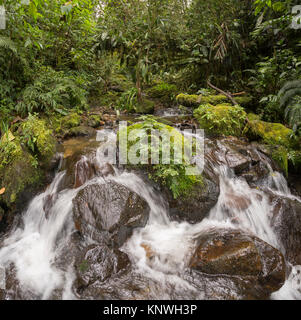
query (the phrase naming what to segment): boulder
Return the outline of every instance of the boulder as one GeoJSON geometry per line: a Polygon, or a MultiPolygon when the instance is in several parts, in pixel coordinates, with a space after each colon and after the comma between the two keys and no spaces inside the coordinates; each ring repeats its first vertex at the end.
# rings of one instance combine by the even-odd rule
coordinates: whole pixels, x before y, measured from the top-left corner
{"type": "Polygon", "coordinates": [[[220,190],[218,185],[208,179],[204,179],[203,185],[196,185],[190,193],[189,197],[180,197],[175,199],[169,191],[167,194],[169,205],[169,216],[171,220],[180,221],[178,222],[186,221],[193,224],[201,222],[216,204],[218,200],[220,190]]]}
{"type": "Polygon", "coordinates": [[[236,136],[240,136],[244,128],[247,115],[243,108],[239,106],[232,106],[229,104],[218,104],[215,106],[211,104],[207,103],[208,104],[201,104],[198,108],[194,110],[194,116],[198,122],[201,129],[203,129],[207,132],[216,135],[236,136]]]}
{"type": "Polygon", "coordinates": [[[90,285],[97,281],[102,282],[115,275],[122,271],[126,271],[130,266],[130,261],[127,255],[123,252],[117,249],[111,249],[104,245],[89,245],[77,259],[75,263],[75,268],[77,276],[76,285],[79,289],[90,285]]]}
{"type": "Polygon", "coordinates": [[[282,145],[286,147],[292,145],[294,141],[290,137],[292,134],[292,130],[279,123],[272,123],[266,122],[259,120],[253,120],[249,122],[244,130],[250,139],[262,139],[266,143],[274,145],[282,145]]]}
{"type": "Polygon", "coordinates": [[[269,167],[276,168],[274,162],[267,157],[258,147],[258,145],[251,145],[244,140],[234,137],[227,137],[220,139],[205,139],[205,155],[204,153],[205,160],[204,175],[216,183],[219,183],[219,171],[217,169],[219,165],[223,165],[233,170],[236,175],[239,176],[244,177],[251,187],[255,187],[262,184],[269,175],[270,171],[269,167]]]}
{"type": "Polygon", "coordinates": [[[203,273],[215,275],[224,275],[246,277],[251,277],[256,283],[261,285],[267,292],[271,293],[280,289],[285,281],[285,262],[282,253],[260,239],[252,235],[246,234],[239,230],[217,229],[213,229],[199,236],[197,240],[197,247],[195,252],[192,257],[189,265],[191,269],[196,270],[203,273]]]}
{"type": "Polygon", "coordinates": [[[178,103],[187,107],[197,107],[202,104],[209,104],[216,105],[228,102],[228,98],[225,96],[220,94],[216,95],[197,95],[179,94],[176,98],[176,99],[178,103]]]}
{"type": "Polygon", "coordinates": [[[285,256],[288,262],[294,265],[301,265],[301,205],[300,201],[282,197],[274,195],[271,195],[270,200],[273,208],[272,215],[272,219],[271,223],[283,247],[285,256]]]}
{"type": "Polygon", "coordinates": [[[64,138],[75,137],[83,136],[88,137],[92,137],[96,135],[96,131],[94,128],[87,126],[77,126],[79,127],[74,127],[70,129],[70,130],[65,133],[64,138]]]}
{"type": "Polygon", "coordinates": [[[99,237],[102,239],[104,234],[106,234],[111,244],[116,247],[120,247],[131,235],[134,228],[144,227],[148,219],[150,209],[145,200],[127,188],[112,181],[99,185],[100,184],[89,185],[82,189],[73,200],[73,214],[76,228],[82,235],[89,236],[97,241],[99,237]]]}

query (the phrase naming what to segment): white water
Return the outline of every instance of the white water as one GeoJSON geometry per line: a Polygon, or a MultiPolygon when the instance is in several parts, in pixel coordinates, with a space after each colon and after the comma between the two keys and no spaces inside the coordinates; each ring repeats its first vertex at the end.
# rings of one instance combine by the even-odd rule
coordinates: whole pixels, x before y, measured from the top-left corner
{"type": "MultiPolygon", "coordinates": [[[[203,298],[203,294],[199,292],[180,276],[180,272],[186,268],[191,254],[195,245],[194,239],[203,232],[211,228],[239,228],[252,233],[277,248],[283,249],[271,225],[271,207],[264,192],[250,188],[245,180],[237,177],[227,167],[219,167],[221,193],[217,204],[211,211],[207,219],[196,225],[185,223],[171,222],[168,218],[164,199],[150,186],[134,173],[120,172],[115,168],[116,176],[111,176],[105,179],[99,178],[93,179],[93,183],[105,183],[110,179],[126,186],[140,195],[147,201],[151,209],[149,222],[145,228],[136,230],[133,235],[122,249],[128,253],[138,273],[155,280],[161,284],[162,292],[166,291],[166,300],[170,297],[168,293],[168,288],[172,287],[177,289],[195,291],[195,296],[198,300],[203,298]],[[147,258],[145,247],[149,248],[153,255],[152,259],[147,258]]],[[[65,271],[58,269],[54,264],[56,258],[60,256],[61,250],[67,242],[74,229],[72,217],[72,201],[80,189],[84,187],[57,192],[58,186],[65,173],[60,171],[45,192],[34,198],[23,215],[23,226],[16,227],[4,241],[0,250],[0,266],[7,269],[12,262],[16,267],[17,277],[23,291],[33,294],[42,299],[49,299],[55,289],[62,289],[62,299],[73,299],[72,284],[75,278],[74,272],[71,266],[65,271]],[[52,197],[53,203],[47,218],[43,208],[46,196],[52,197]]],[[[295,266],[282,289],[272,295],[272,299],[301,299],[300,272],[301,266],[295,266]]],[[[292,197],[283,176],[275,172],[271,172],[271,180],[267,186],[274,193],[292,197]]],[[[104,164],[101,155],[103,150],[99,149],[96,156],[99,164],[104,164]]]]}

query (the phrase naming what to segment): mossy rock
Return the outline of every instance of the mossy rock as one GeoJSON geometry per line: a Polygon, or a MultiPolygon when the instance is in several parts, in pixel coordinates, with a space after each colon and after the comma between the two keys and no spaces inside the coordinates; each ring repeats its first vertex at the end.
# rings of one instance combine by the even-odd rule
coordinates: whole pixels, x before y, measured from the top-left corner
{"type": "Polygon", "coordinates": [[[293,146],[295,142],[294,140],[290,138],[293,132],[292,130],[279,123],[272,123],[266,122],[259,120],[253,120],[249,121],[244,131],[250,139],[262,139],[265,143],[275,145],[282,145],[286,147],[293,146]]]}
{"type": "Polygon", "coordinates": [[[248,113],[248,115],[247,116],[249,121],[257,120],[261,120],[261,116],[253,113],[248,113]]]}
{"type": "Polygon", "coordinates": [[[80,125],[81,121],[81,117],[78,113],[74,112],[73,112],[68,115],[62,118],[61,123],[61,127],[65,129],[70,129],[74,127],[78,127],[80,125]]]}
{"type": "Polygon", "coordinates": [[[96,135],[96,130],[88,126],[80,126],[72,128],[70,130],[65,133],[64,138],[75,137],[84,136],[88,137],[92,137],[96,135]]]}
{"type": "Polygon", "coordinates": [[[235,101],[241,106],[244,107],[249,107],[253,100],[253,97],[249,96],[236,96],[238,97],[234,97],[235,101]]]}
{"type": "Polygon", "coordinates": [[[197,107],[202,104],[207,104],[216,105],[228,102],[228,98],[226,96],[222,95],[195,95],[179,94],[176,98],[176,99],[178,103],[187,107],[197,107]]]}
{"type": "Polygon", "coordinates": [[[165,104],[172,103],[175,98],[177,91],[177,86],[172,84],[170,84],[163,82],[159,82],[154,86],[146,90],[146,94],[150,97],[153,98],[160,99],[160,102],[165,103],[165,104]]]}
{"type": "Polygon", "coordinates": [[[176,98],[177,103],[184,106],[189,107],[196,107],[200,105],[201,103],[201,96],[199,95],[193,95],[183,94],[179,94],[176,98]]]}
{"type": "MultiPolygon", "coordinates": [[[[171,191],[174,198],[185,197],[189,197],[190,192],[196,184],[202,186],[203,180],[201,175],[188,175],[186,170],[190,168],[189,159],[186,158],[186,154],[183,155],[182,151],[187,142],[183,135],[173,127],[159,122],[152,117],[144,117],[144,121],[140,122],[128,127],[126,131],[119,131],[118,136],[126,134],[128,138],[131,133],[129,144],[128,142],[128,150],[137,143],[139,143],[139,136],[135,137],[136,132],[133,130],[144,130],[145,137],[148,137],[148,145],[143,145],[139,147],[148,150],[148,157],[143,164],[134,165],[134,166],[146,168],[146,169],[149,174],[149,178],[167,187],[171,191]],[[170,149],[170,164],[162,164],[163,149],[166,151],[165,147],[161,145],[159,148],[159,164],[150,165],[151,146],[150,141],[152,139],[158,141],[159,138],[155,136],[151,136],[151,133],[150,129],[155,130],[161,134],[165,132],[171,136],[170,149]],[[182,164],[178,164],[174,159],[176,153],[182,155],[182,164]]],[[[129,165],[132,166],[131,161],[128,161],[129,165]]]]}
{"type": "Polygon", "coordinates": [[[37,155],[42,164],[46,164],[47,165],[52,158],[56,150],[56,141],[53,135],[53,131],[46,126],[46,121],[37,117],[38,116],[29,115],[28,119],[22,124],[21,129],[22,133],[21,134],[21,140],[26,143],[29,148],[31,148],[34,154],[37,155]]]}
{"type": "Polygon", "coordinates": [[[141,114],[152,114],[154,111],[155,103],[152,101],[147,99],[143,99],[141,102],[137,102],[139,103],[135,106],[134,107],[135,112],[141,114]]]}
{"type": "Polygon", "coordinates": [[[4,203],[8,208],[11,208],[17,200],[21,193],[25,192],[28,188],[32,186],[36,186],[41,181],[42,175],[40,169],[38,169],[36,159],[29,153],[23,150],[19,142],[14,142],[16,149],[14,153],[10,155],[11,159],[5,166],[0,166],[0,188],[5,188],[5,192],[0,196],[0,202],[4,203]]]}
{"type": "Polygon", "coordinates": [[[90,127],[95,128],[96,128],[100,126],[101,118],[101,116],[99,115],[89,115],[84,123],[86,123],[84,124],[90,127]]]}
{"type": "Polygon", "coordinates": [[[201,128],[213,134],[218,135],[225,135],[240,136],[243,130],[245,121],[247,116],[246,112],[239,106],[232,106],[229,104],[222,104],[215,106],[209,104],[205,104],[194,110],[194,116],[197,120],[201,128]]]}

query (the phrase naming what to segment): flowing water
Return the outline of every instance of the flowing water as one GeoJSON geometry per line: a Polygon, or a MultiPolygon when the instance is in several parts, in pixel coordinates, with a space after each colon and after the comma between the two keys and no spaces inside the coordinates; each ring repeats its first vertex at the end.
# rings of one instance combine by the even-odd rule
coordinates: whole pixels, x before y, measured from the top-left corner
{"type": "MultiPolygon", "coordinates": [[[[195,246],[195,238],[206,230],[219,227],[226,228],[241,229],[250,232],[283,252],[283,247],[276,234],[271,223],[271,205],[265,192],[258,189],[250,188],[248,184],[243,178],[239,178],[228,167],[214,164],[219,174],[220,184],[220,195],[217,203],[206,219],[195,225],[170,221],[168,217],[166,201],[160,193],[154,189],[152,185],[134,173],[115,168],[115,174],[106,178],[96,177],[79,188],[60,190],[59,186],[66,172],[58,171],[53,181],[44,193],[38,195],[31,202],[27,210],[23,213],[22,222],[15,226],[9,235],[4,236],[0,248],[0,285],[5,280],[3,270],[9,268],[13,262],[16,272],[16,276],[24,296],[29,299],[34,296],[40,299],[49,299],[57,288],[62,289],[62,299],[75,299],[72,289],[72,284],[75,278],[75,272],[71,266],[61,269],[55,262],[62,253],[75,229],[72,217],[72,201],[79,191],[88,184],[95,183],[103,184],[111,180],[127,187],[138,194],[146,200],[151,210],[149,220],[145,228],[136,229],[131,237],[121,249],[129,255],[136,273],[160,283],[161,298],[172,299],[171,290],[179,290],[189,293],[187,298],[201,299],[205,296],[181,276],[181,271],[185,269],[195,246]],[[155,259],[148,260],[143,245],[155,252],[155,259]],[[52,205],[47,215],[45,213],[45,199],[51,199],[52,205]],[[243,199],[241,207],[236,207],[231,204],[236,199],[243,199]]],[[[293,266],[292,271],[283,287],[277,292],[272,295],[272,299],[301,299],[301,266],[293,266]]],[[[291,194],[284,177],[270,168],[271,174],[265,186],[270,192],[300,201],[291,194]]],[[[112,143],[116,137],[112,134],[106,144],[102,144],[96,153],[96,159],[99,164],[103,164],[103,148],[112,143]]]]}

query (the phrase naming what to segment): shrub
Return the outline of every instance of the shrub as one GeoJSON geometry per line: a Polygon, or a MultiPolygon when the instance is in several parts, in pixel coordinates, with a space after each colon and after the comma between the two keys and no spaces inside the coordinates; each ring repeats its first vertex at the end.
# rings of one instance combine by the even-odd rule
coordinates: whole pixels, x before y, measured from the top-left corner
{"type": "Polygon", "coordinates": [[[232,106],[228,104],[222,104],[215,106],[209,104],[205,104],[200,106],[199,108],[194,111],[194,116],[198,121],[201,128],[206,130],[211,133],[219,135],[228,135],[239,136],[242,132],[247,115],[243,108],[239,106],[232,106]]]}
{"type": "Polygon", "coordinates": [[[87,92],[83,87],[83,83],[81,77],[69,76],[66,75],[62,72],[57,72],[48,67],[42,67],[38,77],[33,84],[26,87],[21,94],[21,96],[17,105],[17,111],[23,114],[30,113],[36,111],[49,113],[55,111],[63,114],[67,113],[66,109],[77,107],[82,109],[87,107],[87,92]]]}

